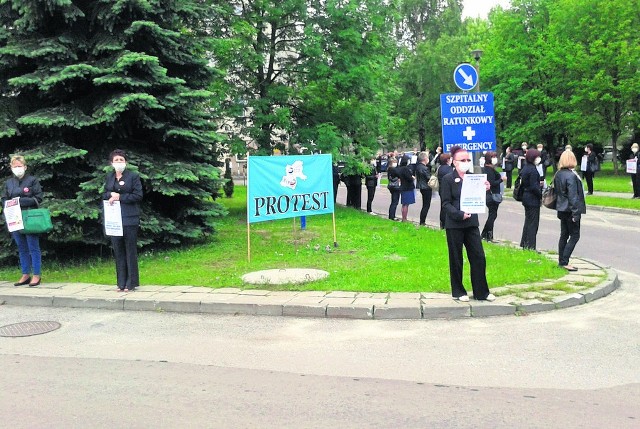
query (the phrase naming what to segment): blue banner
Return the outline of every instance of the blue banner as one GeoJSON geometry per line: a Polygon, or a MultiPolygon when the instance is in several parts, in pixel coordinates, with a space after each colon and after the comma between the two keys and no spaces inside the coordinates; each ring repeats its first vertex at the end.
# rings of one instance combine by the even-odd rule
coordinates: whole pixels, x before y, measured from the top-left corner
{"type": "Polygon", "coordinates": [[[441,106],[443,149],[446,154],[452,146],[457,145],[470,152],[495,151],[496,147],[494,112],[494,100],[493,93],[475,93],[457,94],[441,94],[441,106]]]}
{"type": "Polygon", "coordinates": [[[253,223],[270,220],[330,213],[334,212],[332,168],[332,155],[273,156],[249,156],[248,161],[247,218],[249,223],[253,223]]]}

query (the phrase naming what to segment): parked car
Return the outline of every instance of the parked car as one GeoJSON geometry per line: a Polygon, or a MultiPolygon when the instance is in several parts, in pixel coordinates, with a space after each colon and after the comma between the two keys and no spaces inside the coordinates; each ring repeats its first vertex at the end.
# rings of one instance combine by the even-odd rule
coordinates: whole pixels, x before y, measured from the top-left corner
{"type": "Polygon", "coordinates": [[[603,161],[612,161],[613,157],[613,149],[612,145],[608,145],[603,147],[602,158],[603,161]]]}

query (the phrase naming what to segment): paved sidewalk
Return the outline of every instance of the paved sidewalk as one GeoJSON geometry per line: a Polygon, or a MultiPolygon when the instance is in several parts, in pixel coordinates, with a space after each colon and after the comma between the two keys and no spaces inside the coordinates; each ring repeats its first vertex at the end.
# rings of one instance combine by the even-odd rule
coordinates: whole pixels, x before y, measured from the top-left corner
{"type": "Polygon", "coordinates": [[[464,303],[453,300],[448,294],[430,293],[372,293],[307,291],[301,292],[273,291],[255,289],[225,288],[215,289],[204,287],[182,286],[141,286],[134,292],[127,293],[116,291],[114,286],[78,283],[44,283],[38,287],[16,287],[10,282],[0,282],[0,304],[30,306],[68,307],[142,311],[163,311],[193,313],[234,314],[334,318],[376,319],[448,319],[525,314],[564,308],[583,304],[607,295],[619,286],[618,276],[612,269],[584,259],[572,259],[572,264],[580,270],[553,281],[493,288],[492,292],[498,296],[495,302],[475,301],[464,303]],[[560,284],[562,291],[557,290],[560,284]]]}

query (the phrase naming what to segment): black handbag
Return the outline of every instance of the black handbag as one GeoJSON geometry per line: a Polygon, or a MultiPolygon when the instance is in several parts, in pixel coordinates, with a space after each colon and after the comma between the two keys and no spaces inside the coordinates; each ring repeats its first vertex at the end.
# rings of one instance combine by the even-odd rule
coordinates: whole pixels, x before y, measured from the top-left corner
{"type": "Polygon", "coordinates": [[[394,191],[402,189],[401,188],[401,184],[400,179],[401,178],[397,177],[393,179],[390,178],[388,183],[387,187],[390,191],[394,191]]]}

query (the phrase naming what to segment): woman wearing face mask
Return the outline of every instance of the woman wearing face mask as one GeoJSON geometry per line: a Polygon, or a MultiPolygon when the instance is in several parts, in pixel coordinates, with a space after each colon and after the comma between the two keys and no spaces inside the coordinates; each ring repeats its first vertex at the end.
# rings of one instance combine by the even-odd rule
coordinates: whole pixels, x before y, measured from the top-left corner
{"type": "MultiPolygon", "coordinates": [[[[13,176],[7,180],[2,198],[3,208],[6,201],[19,197],[19,202],[21,210],[36,209],[43,199],[43,192],[40,183],[36,177],[26,174],[27,164],[23,156],[16,155],[11,157],[10,164],[13,176]]],[[[13,285],[17,286],[28,285],[32,287],[38,286],[41,282],[41,252],[39,242],[39,236],[36,234],[23,234],[18,231],[11,232],[11,234],[18,247],[20,265],[22,273],[21,278],[13,285]]]]}
{"type": "Polygon", "coordinates": [[[488,216],[481,234],[482,239],[490,242],[494,242],[493,231],[499,205],[502,197],[500,189],[500,184],[507,179],[506,176],[503,178],[495,169],[498,162],[497,154],[494,152],[488,152],[485,156],[485,165],[483,168],[483,173],[487,175],[487,180],[490,184],[490,188],[486,194],[486,205],[488,209],[488,216]],[[497,198],[493,196],[497,194],[497,198]]]}
{"type": "MultiPolygon", "coordinates": [[[[633,189],[633,198],[640,198],[640,172],[637,171],[636,174],[631,174],[631,178],[633,189]]],[[[640,156],[639,147],[638,143],[633,143],[631,147],[631,153],[630,160],[636,160],[636,166],[640,168],[640,156]]]]}
{"type": "MultiPolygon", "coordinates": [[[[454,171],[451,165],[451,154],[442,154],[439,161],[440,165],[437,170],[436,175],[437,173],[438,183],[442,183],[443,178],[448,174],[454,171]]],[[[442,200],[441,198],[440,216],[439,214],[440,224],[440,228],[443,229],[445,228],[445,220],[446,216],[445,212],[442,207],[442,200]]]]}
{"type": "MultiPolygon", "coordinates": [[[[388,188],[391,194],[391,199],[388,216],[390,220],[396,220],[396,212],[400,197],[401,192],[399,188],[394,188],[388,184],[388,188]]],[[[395,157],[391,157],[389,161],[387,173],[388,179],[390,183],[393,182],[400,181],[400,177],[397,171],[397,160],[395,157]]]]}
{"type": "Polygon", "coordinates": [[[524,165],[521,171],[521,184],[523,191],[522,204],[525,209],[525,220],[523,228],[520,246],[525,249],[536,250],[536,238],[539,225],[540,210],[543,184],[542,179],[536,167],[541,161],[540,152],[536,149],[530,149],[526,152],[524,165]]]}
{"type": "Polygon", "coordinates": [[[109,159],[114,170],[107,176],[103,200],[107,200],[111,204],[119,200],[121,210],[123,229],[123,237],[111,236],[116,264],[117,282],[118,290],[127,292],[135,290],[139,285],[139,278],[137,254],[137,237],[140,215],[139,205],[143,197],[142,185],[139,175],[126,169],[126,155],[124,151],[117,149],[110,153],[109,159]]]}
{"type": "MultiPolygon", "coordinates": [[[[495,296],[489,290],[486,275],[486,260],[480,237],[478,215],[465,212],[460,209],[461,188],[467,172],[472,170],[473,166],[468,152],[459,146],[454,146],[451,151],[454,169],[450,174],[444,176],[440,184],[440,194],[442,202],[442,209],[446,214],[445,225],[449,259],[449,266],[452,295],[455,300],[468,303],[469,298],[463,284],[463,257],[462,250],[465,246],[470,266],[471,281],[474,298],[478,300],[495,301],[495,296]]],[[[485,182],[486,189],[489,190],[489,183],[485,182]]]]}

